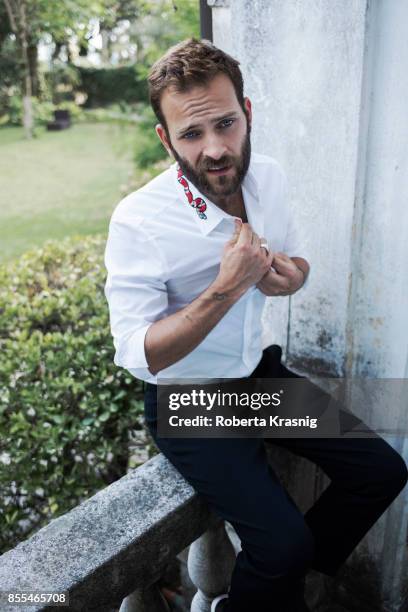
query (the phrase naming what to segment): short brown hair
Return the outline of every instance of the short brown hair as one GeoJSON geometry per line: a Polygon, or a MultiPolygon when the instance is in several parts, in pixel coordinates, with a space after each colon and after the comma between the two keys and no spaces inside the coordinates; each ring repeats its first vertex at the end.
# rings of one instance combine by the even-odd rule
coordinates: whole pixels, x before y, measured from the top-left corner
{"type": "Polygon", "coordinates": [[[210,41],[204,39],[200,40],[189,38],[171,47],[160,59],[155,62],[150,71],[148,78],[149,96],[151,105],[160,123],[167,129],[167,125],[160,104],[162,95],[165,89],[171,86],[178,92],[185,92],[195,86],[207,83],[218,74],[223,73],[230,78],[234,87],[238,101],[245,113],[244,102],[242,73],[239,67],[239,62],[223,51],[214,46],[210,41]]]}

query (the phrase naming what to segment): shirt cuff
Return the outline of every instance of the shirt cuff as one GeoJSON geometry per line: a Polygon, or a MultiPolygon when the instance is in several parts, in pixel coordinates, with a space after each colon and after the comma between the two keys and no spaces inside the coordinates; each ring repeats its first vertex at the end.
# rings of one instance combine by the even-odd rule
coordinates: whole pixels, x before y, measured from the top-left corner
{"type": "Polygon", "coordinates": [[[114,342],[116,350],[114,361],[115,365],[123,367],[127,369],[133,369],[137,368],[148,369],[148,365],[146,357],[144,344],[147,331],[152,324],[151,322],[133,332],[126,340],[117,340],[114,342]]]}
{"type": "Polygon", "coordinates": [[[311,266],[309,262],[310,261],[309,257],[303,255],[291,254],[286,253],[290,258],[294,257],[298,257],[304,259],[308,262],[309,266],[309,271],[307,277],[305,281],[298,291],[307,287],[308,286],[311,273],[311,266]]]}

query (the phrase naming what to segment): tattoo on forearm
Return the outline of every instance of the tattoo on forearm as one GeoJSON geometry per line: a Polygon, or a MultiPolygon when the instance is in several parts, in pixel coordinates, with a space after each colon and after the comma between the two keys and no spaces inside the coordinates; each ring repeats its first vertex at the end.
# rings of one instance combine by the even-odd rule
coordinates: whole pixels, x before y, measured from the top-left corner
{"type": "Polygon", "coordinates": [[[222,301],[228,297],[228,295],[229,294],[225,293],[214,292],[213,294],[213,298],[217,301],[222,301]]]}

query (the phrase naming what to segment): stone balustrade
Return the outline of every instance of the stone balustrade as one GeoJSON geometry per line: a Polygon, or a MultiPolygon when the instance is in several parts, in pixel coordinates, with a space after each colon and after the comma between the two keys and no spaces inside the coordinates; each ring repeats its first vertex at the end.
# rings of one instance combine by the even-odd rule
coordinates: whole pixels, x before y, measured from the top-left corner
{"type": "MultiPolygon", "coordinates": [[[[34,535],[0,557],[0,591],[65,592],[69,594],[69,605],[62,610],[112,612],[120,607],[120,612],[168,612],[169,608],[157,584],[169,561],[189,547],[188,568],[191,579],[197,590],[191,605],[192,612],[209,612],[211,599],[227,590],[237,550],[232,544],[222,521],[212,513],[204,502],[161,453],[65,514],[53,520],[34,535]]],[[[1,612],[54,610],[41,604],[16,607],[2,603],[1,612]]]]}

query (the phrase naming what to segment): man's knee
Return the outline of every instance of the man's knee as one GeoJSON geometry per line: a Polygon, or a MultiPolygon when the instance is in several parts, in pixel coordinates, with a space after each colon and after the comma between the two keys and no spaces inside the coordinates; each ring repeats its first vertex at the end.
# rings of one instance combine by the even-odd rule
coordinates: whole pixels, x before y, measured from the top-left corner
{"type": "Polygon", "coordinates": [[[397,496],[406,485],[408,478],[408,470],[405,461],[399,453],[387,443],[386,447],[383,448],[376,461],[370,468],[369,472],[366,477],[366,485],[373,496],[386,496],[391,500],[397,496]]]}
{"type": "Polygon", "coordinates": [[[408,478],[408,470],[405,461],[399,453],[390,447],[391,449],[387,457],[386,463],[384,467],[384,472],[383,476],[385,480],[386,488],[391,497],[396,497],[406,485],[408,478]]]}

